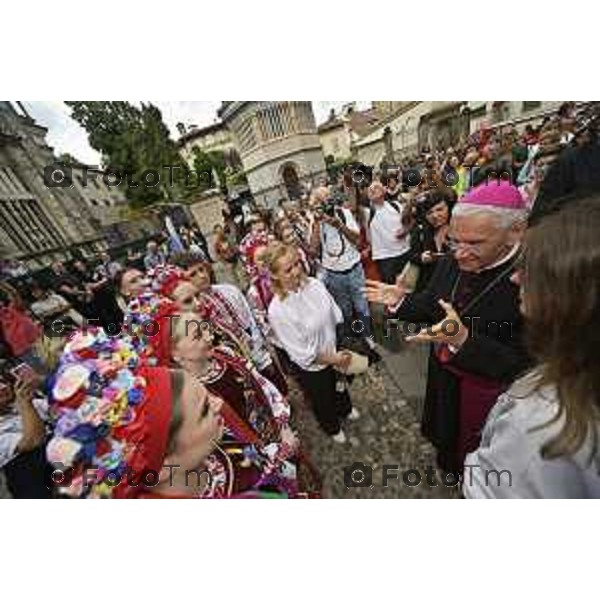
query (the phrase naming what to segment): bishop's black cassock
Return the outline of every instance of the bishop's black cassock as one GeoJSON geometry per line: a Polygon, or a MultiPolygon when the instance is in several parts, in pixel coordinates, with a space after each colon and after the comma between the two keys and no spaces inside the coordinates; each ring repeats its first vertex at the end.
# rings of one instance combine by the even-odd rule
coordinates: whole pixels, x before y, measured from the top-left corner
{"type": "MultiPolygon", "coordinates": [[[[439,466],[446,471],[461,473],[466,454],[478,448],[481,432],[489,411],[498,397],[530,364],[523,342],[523,319],[519,309],[519,288],[509,280],[514,271],[515,255],[500,264],[478,273],[461,272],[455,260],[449,256],[439,261],[428,285],[423,291],[407,295],[397,311],[392,316],[412,323],[435,324],[445,319],[445,313],[437,301],[441,299],[451,303],[469,330],[469,338],[455,354],[446,344],[433,344],[429,360],[427,386],[422,426],[423,434],[436,446],[439,466]]],[[[453,326],[448,324],[448,333],[453,332],[453,326]]]]}

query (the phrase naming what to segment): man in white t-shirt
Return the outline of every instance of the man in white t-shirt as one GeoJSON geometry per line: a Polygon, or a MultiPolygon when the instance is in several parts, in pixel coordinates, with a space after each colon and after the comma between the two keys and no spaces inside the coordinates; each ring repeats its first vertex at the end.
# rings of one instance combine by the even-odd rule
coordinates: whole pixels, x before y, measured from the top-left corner
{"type": "Polygon", "coordinates": [[[328,188],[320,187],[312,194],[311,203],[315,209],[315,220],[312,232],[312,245],[315,250],[320,250],[321,264],[324,274],[323,280],[328,290],[342,311],[346,325],[352,322],[353,317],[365,316],[365,327],[367,327],[370,314],[368,303],[364,294],[365,278],[360,255],[357,247],[360,239],[360,228],[353,214],[349,209],[339,206],[334,206],[328,188]]]}
{"type": "Polygon", "coordinates": [[[370,208],[366,209],[367,213],[366,217],[368,237],[371,247],[371,254],[373,261],[377,264],[381,278],[385,282],[391,284],[395,283],[397,275],[401,273],[408,261],[410,246],[408,231],[402,225],[403,206],[398,202],[386,199],[386,191],[382,183],[378,181],[371,184],[368,190],[368,195],[370,202],[370,208]]]}

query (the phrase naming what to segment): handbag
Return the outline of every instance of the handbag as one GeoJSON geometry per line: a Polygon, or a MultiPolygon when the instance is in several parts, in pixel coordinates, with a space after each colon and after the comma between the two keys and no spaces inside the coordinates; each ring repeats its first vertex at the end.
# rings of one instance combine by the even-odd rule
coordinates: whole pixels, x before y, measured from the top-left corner
{"type": "Polygon", "coordinates": [[[344,353],[349,353],[351,356],[350,364],[344,371],[337,367],[334,367],[336,371],[337,371],[346,375],[358,375],[366,372],[369,366],[369,362],[368,357],[358,353],[351,351],[347,350],[343,350],[344,353]]]}

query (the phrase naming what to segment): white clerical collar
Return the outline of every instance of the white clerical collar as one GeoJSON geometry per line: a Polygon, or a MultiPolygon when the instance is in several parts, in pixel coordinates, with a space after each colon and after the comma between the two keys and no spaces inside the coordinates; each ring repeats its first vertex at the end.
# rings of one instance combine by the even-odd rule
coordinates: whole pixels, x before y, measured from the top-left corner
{"type": "Polygon", "coordinates": [[[481,269],[480,272],[488,270],[493,269],[506,263],[514,257],[520,249],[520,243],[516,243],[506,255],[497,261],[492,264],[481,269]]]}

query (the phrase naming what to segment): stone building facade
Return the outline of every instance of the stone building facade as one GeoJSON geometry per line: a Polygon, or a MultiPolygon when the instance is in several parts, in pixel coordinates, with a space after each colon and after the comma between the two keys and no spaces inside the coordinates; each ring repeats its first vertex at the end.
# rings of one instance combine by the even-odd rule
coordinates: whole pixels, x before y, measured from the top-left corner
{"type": "Polygon", "coordinates": [[[557,110],[562,101],[413,101],[415,102],[386,103],[386,108],[391,109],[395,103],[401,105],[381,119],[373,129],[352,143],[352,152],[355,159],[370,165],[377,165],[393,156],[396,161],[418,154],[425,147],[433,150],[458,144],[471,134],[483,127],[497,129],[510,125],[521,131],[529,124],[536,126],[540,123],[544,116],[557,110]]]}
{"type": "Polygon", "coordinates": [[[182,134],[177,141],[182,158],[193,168],[194,148],[204,152],[217,151],[221,151],[227,153],[233,150],[237,150],[235,142],[231,133],[221,121],[201,128],[194,128],[182,134]]]}
{"type": "Polygon", "coordinates": [[[76,187],[51,187],[45,184],[44,169],[56,163],[56,158],[44,139],[48,130],[38,124],[24,112],[20,114],[9,101],[1,101],[0,107],[0,250],[4,257],[24,259],[33,267],[47,264],[51,259],[63,257],[66,247],[77,247],[84,254],[93,252],[102,241],[101,235],[93,225],[92,216],[76,187]]]}
{"type": "Polygon", "coordinates": [[[259,101],[225,101],[218,114],[232,133],[239,151],[250,189],[257,204],[273,208],[280,199],[292,199],[300,197],[304,188],[326,175],[324,158],[318,135],[311,102],[259,101]]]}
{"type": "Polygon", "coordinates": [[[378,164],[392,153],[395,160],[399,160],[408,155],[417,153],[419,145],[419,126],[421,119],[431,111],[432,102],[406,101],[391,104],[398,104],[394,111],[388,113],[378,122],[376,127],[356,141],[353,146],[354,156],[361,162],[371,165],[378,164]]]}
{"type": "Polygon", "coordinates": [[[335,160],[345,159],[351,156],[352,138],[348,120],[332,112],[328,120],[318,127],[318,134],[323,153],[325,157],[331,157],[335,160]]]}
{"type": "Polygon", "coordinates": [[[212,240],[214,226],[218,224],[223,224],[223,219],[222,212],[226,205],[223,195],[219,190],[215,189],[203,193],[192,203],[188,207],[191,214],[200,229],[207,238],[212,240]]]}
{"type": "Polygon", "coordinates": [[[472,133],[483,127],[500,127],[504,124],[513,123],[518,129],[522,129],[529,124],[537,126],[546,114],[557,110],[563,101],[468,101],[467,105],[469,114],[470,132],[472,133]]]}
{"type": "Polygon", "coordinates": [[[123,212],[127,206],[127,202],[120,185],[116,185],[116,179],[96,168],[77,163],[71,166],[73,186],[85,204],[96,230],[111,226],[123,220],[123,212]]]}
{"type": "Polygon", "coordinates": [[[34,121],[19,102],[19,111],[10,101],[1,101],[0,106],[0,259],[19,259],[33,270],[46,266],[55,260],[66,260],[76,252],[84,256],[91,256],[106,248],[136,240],[153,228],[153,224],[145,218],[127,221],[127,203],[124,195],[118,187],[106,185],[102,172],[78,163],[59,164],[53,150],[46,142],[47,129],[34,121]],[[61,180],[59,185],[51,185],[50,173],[54,173],[55,183],[61,180]],[[85,170],[89,173],[87,185],[84,185],[85,170]]]}

